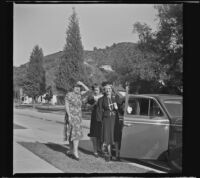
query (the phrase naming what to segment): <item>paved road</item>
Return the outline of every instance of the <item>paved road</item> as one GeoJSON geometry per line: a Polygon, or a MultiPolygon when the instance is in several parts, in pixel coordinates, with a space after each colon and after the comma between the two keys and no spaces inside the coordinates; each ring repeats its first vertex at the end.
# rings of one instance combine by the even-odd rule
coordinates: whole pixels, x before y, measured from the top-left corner
{"type": "Polygon", "coordinates": [[[95,172],[100,173],[135,173],[158,172],[162,172],[140,165],[134,163],[120,162],[116,162],[112,161],[108,163],[105,162],[103,158],[95,158],[92,154],[92,146],[90,141],[87,135],[89,131],[89,126],[90,122],[85,120],[83,122],[83,126],[84,136],[80,143],[80,161],[78,162],[65,155],[65,153],[68,148],[68,142],[63,141],[63,114],[47,113],[40,113],[32,109],[14,109],[14,156],[13,154],[14,162],[14,173],[28,173],[37,172],[39,173],[44,172],[49,173],[56,172],[54,173],[65,172],[72,172],[91,173],[95,172]]]}

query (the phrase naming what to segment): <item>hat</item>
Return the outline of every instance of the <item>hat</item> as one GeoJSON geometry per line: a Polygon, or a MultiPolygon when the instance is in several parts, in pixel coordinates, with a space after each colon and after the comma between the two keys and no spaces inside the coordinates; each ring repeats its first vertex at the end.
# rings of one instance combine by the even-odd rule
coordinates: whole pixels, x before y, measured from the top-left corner
{"type": "Polygon", "coordinates": [[[108,86],[112,87],[112,83],[108,82],[103,82],[102,85],[104,87],[108,86]]]}

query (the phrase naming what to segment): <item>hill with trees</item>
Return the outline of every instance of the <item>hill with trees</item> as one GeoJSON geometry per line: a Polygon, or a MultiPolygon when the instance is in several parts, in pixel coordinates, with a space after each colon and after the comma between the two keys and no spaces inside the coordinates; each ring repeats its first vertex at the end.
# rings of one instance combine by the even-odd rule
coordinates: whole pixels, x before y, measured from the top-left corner
{"type": "MultiPolygon", "coordinates": [[[[87,50],[84,50],[84,65],[86,69],[87,73],[88,76],[92,83],[101,83],[107,79],[108,79],[107,76],[114,75],[110,73],[112,72],[106,71],[100,68],[103,65],[109,65],[113,68],[115,66],[116,60],[120,58],[122,60],[124,59],[119,56],[121,50],[121,55],[122,55],[127,52],[127,48],[130,51],[135,51],[136,49],[136,44],[134,43],[128,43],[124,42],[124,43],[113,44],[112,46],[101,49],[96,49],[91,51],[87,50]]],[[[47,55],[43,57],[43,66],[45,70],[46,82],[46,86],[52,86],[53,92],[53,93],[57,93],[57,90],[55,86],[56,72],[59,66],[59,61],[62,57],[63,55],[63,51],[60,51],[55,53],[47,55]]],[[[14,73],[14,85],[15,87],[19,87],[21,83],[20,83],[26,75],[27,69],[29,62],[18,67],[14,67],[13,69],[14,73]]]]}

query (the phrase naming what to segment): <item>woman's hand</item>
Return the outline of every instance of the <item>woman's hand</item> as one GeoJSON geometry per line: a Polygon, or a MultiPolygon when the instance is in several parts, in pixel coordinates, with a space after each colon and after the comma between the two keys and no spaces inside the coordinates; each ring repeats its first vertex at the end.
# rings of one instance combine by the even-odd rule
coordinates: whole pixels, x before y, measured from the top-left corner
{"type": "Polygon", "coordinates": [[[83,86],[85,84],[83,82],[79,81],[78,80],[77,84],[83,86]]]}
{"type": "Polygon", "coordinates": [[[77,84],[82,86],[85,90],[86,91],[82,91],[81,94],[82,95],[89,91],[89,89],[83,82],[79,81],[78,80],[77,84]]]}

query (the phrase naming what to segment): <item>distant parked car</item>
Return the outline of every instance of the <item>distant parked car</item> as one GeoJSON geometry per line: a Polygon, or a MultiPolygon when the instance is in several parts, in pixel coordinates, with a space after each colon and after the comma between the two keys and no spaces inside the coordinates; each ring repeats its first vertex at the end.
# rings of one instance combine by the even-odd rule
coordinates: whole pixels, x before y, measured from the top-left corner
{"type": "Polygon", "coordinates": [[[133,95],[129,94],[126,98],[123,119],[122,135],[120,155],[125,158],[132,158],[146,160],[166,160],[173,169],[180,171],[182,168],[182,96],[176,95],[154,94],[133,95]]]}

